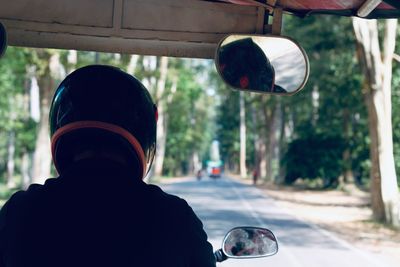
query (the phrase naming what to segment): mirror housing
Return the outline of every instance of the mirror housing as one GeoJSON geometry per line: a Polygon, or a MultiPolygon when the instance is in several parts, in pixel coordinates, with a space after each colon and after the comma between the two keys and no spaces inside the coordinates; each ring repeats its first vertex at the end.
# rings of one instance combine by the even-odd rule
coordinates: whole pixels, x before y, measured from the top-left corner
{"type": "Polygon", "coordinates": [[[287,37],[268,35],[230,35],[221,40],[216,51],[215,62],[217,70],[224,81],[231,87],[238,90],[255,92],[268,94],[291,95],[296,93],[302,89],[306,83],[309,73],[309,63],[308,58],[303,48],[294,41],[287,37]]]}
{"type": "Polygon", "coordinates": [[[7,47],[7,35],[6,30],[3,24],[0,21],[0,58],[4,55],[7,47]]]}
{"type": "Polygon", "coordinates": [[[275,255],[278,251],[278,245],[277,240],[273,233],[269,230],[264,228],[253,227],[249,227],[238,227],[234,228],[228,232],[224,238],[222,245],[222,249],[215,252],[216,257],[218,261],[222,261],[228,258],[235,258],[239,259],[248,258],[254,258],[265,257],[275,255]]]}

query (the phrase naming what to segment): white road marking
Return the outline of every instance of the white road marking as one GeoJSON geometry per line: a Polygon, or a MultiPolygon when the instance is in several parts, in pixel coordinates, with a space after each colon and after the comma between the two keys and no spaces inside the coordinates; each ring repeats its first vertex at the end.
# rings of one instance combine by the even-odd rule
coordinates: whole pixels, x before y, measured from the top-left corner
{"type": "MultiPolygon", "coordinates": [[[[267,225],[264,221],[257,213],[245,198],[243,198],[239,191],[231,181],[227,180],[228,181],[231,188],[235,193],[245,208],[249,211],[251,215],[257,222],[260,226],[267,225]]],[[[293,267],[302,267],[305,266],[299,263],[299,262],[293,254],[284,246],[280,245],[278,253],[280,252],[284,254],[293,267]]],[[[277,237],[278,245],[280,243],[277,237]]]]}
{"type": "MultiPolygon", "coordinates": [[[[335,241],[347,249],[352,251],[371,263],[377,267],[384,267],[384,265],[376,260],[373,256],[362,251],[356,248],[343,239],[341,239],[324,229],[323,229],[316,225],[305,221],[285,208],[280,206],[285,213],[289,214],[298,220],[320,233],[335,241]]],[[[242,197],[240,193],[233,183],[227,179],[231,187],[245,207],[249,210],[253,218],[261,225],[265,224],[262,219],[252,207],[246,199],[242,197]]],[[[288,251],[286,251],[289,257],[294,260],[296,264],[295,266],[300,266],[293,255],[293,254],[288,251]]],[[[258,188],[253,188],[260,194],[262,193],[258,188]]]]}

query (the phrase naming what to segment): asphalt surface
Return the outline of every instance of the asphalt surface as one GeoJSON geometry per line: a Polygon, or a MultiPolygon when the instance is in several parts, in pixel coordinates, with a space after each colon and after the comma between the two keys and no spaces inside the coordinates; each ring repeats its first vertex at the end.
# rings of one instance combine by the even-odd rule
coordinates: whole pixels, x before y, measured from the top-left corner
{"type": "Polygon", "coordinates": [[[267,228],[273,231],[279,242],[279,252],[274,256],[256,259],[230,259],[217,266],[249,266],[256,267],[260,266],[311,267],[392,267],[400,265],[387,262],[382,258],[358,249],[328,232],[312,224],[299,220],[295,216],[276,204],[273,199],[267,196],[257,188],[256,188],[225,177],[215,180],[206,177],[199,181],[194,178],[160,185],[166,192],[177,195],[187,200],[202,221],[211,243],[215,250],[219,249],[226,232],[237,226],[257,226],[267,228]]]}

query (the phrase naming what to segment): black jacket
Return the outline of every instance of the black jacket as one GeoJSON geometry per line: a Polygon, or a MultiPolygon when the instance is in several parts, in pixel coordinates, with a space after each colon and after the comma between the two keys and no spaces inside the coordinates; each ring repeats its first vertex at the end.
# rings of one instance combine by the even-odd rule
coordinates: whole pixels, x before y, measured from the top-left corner
{"type": "Polygon", "coordinates": [[[214,256],[201,222],[184,200],[166,193],[156,186],[148,185],[132,176],[129,170],[115,163],[92,161],[78,164],[56,179],[48,179],[44,185],[33,185],[26,191],[20,191],[13,195],[0,212],[0,267],[22,267],[91,266],[95,267],[108,266],[191,266],[207,267],[215,266],[214,256]]]}

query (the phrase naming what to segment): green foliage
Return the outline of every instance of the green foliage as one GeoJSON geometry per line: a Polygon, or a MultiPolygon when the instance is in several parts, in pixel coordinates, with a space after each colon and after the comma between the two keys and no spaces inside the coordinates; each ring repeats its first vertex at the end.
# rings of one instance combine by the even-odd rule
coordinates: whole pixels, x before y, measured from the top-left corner
{"type": "Polygon", "coordinates": [[[9,199],[16,191],[16,189],[9,189],[6,185],[2,184],[0,184],[0,208],[2,205],[1,200],[4,199],[9,199]]]}
{"type": "Polygon", "coordinates": [[[240,133],[239,129],[240,125],[240,119],[239,96],[239,92],[231,89],[224,84],[220,81],[218,85],[220,100],[219,106],[217,107],[216,124],[216,138],[220,144],[220,150],[221,158],[226,162],[227,162],[231,169],[235,167],[234,165],[238,164],[239,160],[240,150],[240,133]]]}
{"type": "MultiPolygon", "coordinates": [[[[396,170],[398,183],[400,186],[400,64],[396,61],[393,66],[392,94],[392,121],[393,131],[394,153],[396,170]]],[[[400,48],[398,48],[398,53],[400,52],[400,48]]]]}
{"type": "Polygon", "coordinates": [[[26,69],[26,65],[29,59],[29,52],[25,49],[11,47],[7,49],[5,57],[1,59],[0,70],[0,131],[8,131],[13,129],[19,117],[22,117],[24,111],[20,109],[21,105],[22,96],[25,92],[25,86],[24,88],[26,69]]]}
{"type": "Polygon", "coordinates": [[[29,118],[22,121],[21,122],[20,127],[18,127],[18,131],[16,131],[16,138],[17,142],[16,145],[18,152],[24,152],[33,153],[35,148],[35,144],[37,136],[37,122],[30,118],[29,118]]]}
{"type": "Polygon", "coordinates": [[[330,137],[325,135],[317,134],[313,134],[305,137],[294,140],[289,144],[287,152],[282,160],[283,165],[286,170],[285,183],[291,184],[299,178],[313,179],[322,178],[326,187],[338,185],[338,178],[342,172],[343,163],[342,160],[342,156],[345,146],[345,141],[340,136],[334,136],[330,137]]]}
{"type": "MultiPolygon", "coordinates": [[[[14,140],[14,144],[16,149],[15,154],[16,159],[20,158],[23,153],[33,151],[36,137],[36,124],[33,120],[29,119],[29,99],[27,87],[28,83],[27,78],[28,67],[32,64],[37,61],[36,51],[32,49],[9,47],[5,56],[0,62],[0,152],[0,180],[4,180],[6,171],[8,148],[10,141],[14,140]],[[15,139],[9,139],[11,135],[15,135],[15,139]]],[[[16,160],[17,166],[20,162],[16,160]]],[[[6,193],[0,193],[4,196],[6,193]]]]}
{"type": "Polygon", "coordinates": [[[213,111],[210,107],[213,102],[213,98],[206,93],[206,87],[202,86],[198,80],[200,74],[204,72],[204,68],[209,66],[209,62],[196,62],[195,60],[177,59],[169,59],[169,69],[170,79],[167,83],[167,87],[172,88],[171,79],[178,77],[176,91],[172,93],[169,89],[164,97],[170,101],[166,109],[168,127],[167,132],[167,137],[166,150],[164,162],[164,173],[170,175],[176,175],[190,172],[189,167],[193,154],[196,153],[203,159],[205,159],[212,139],[213,115],[213,111]]]}
{"type": "MultiPolygon", "coordinates": [[[[294,127],[294,137],[305,139],[312,138],[314,134],[340,137],[345,141],[346,149],[350,150],[350,160],[344,165],[344,169],[352,169],[358,181],[367,181],[369,177],[369,138],[367,114],[362,88],[362,72],[356,57],[355,40],[350,19],[331,16],[313,16],[301,20],[302,27],[298,27],[300,18],[289,16],[285,27],[286,33],[297,40],[305,49],[309,56],[311,66],[309,79],[304,91],[284,101],[287,105],[293,119],[294,127]],[[313,98],[318,97],[313,103],[313,98]]],[[[342,155],[338,155],[338,160],[342,160],[342,155]]]]}
{"type": "MultiPolygon", "coordinates": [[[[354,36],[350,19],[331,16],[311,16],[304,19],[285,15],[284,34],[296,40],[305,48],[310,60],[310,75],[308,83],[303,91],[291,97],[265,97],[255,94],[245,95],[247,138],[247,163],[249,170],[255,165],[257,148],[255,145],[257,138],[264,138],[268,147],[269,137],[270,115],[278,110],[282,113],[280,117],[279,142],[282,163],[286,170],[286,182],[290,183],[299,177],[314,179],[319,177],[325,180],[325,184],[334,184],[344,169],[351,169],[359,182],[368,183],[370,166],[369,155],[369,138],[367,113],[362,92],[363,78],[356,56],[354,36]],[[347,162],[342,162],[344,150],[349,150],[350,158],[347,162]]],[[[158,100],[166,102],[167,140],[164,164],[164,174],[171,175],[183,174],[191,168],[190,163],[194,154],[199,154],[201,162],[209,158],[209,147],[213,139],[219,140],[222,158],[229,168],[236,169],[239,162],[240,139],[239,134],[239,93],[226,86],[218,76],[212,62],[206,61],[170,58],[168,62],[168,73],[165,92],[158,100]]],[[[131,59],[131,55],[89,52],[78,52],[78,61],[76,65],[68,61],[69,51],[57,51],[49,49],[26,49],[10,47],[0,65],[0,140],[0,181],[6,174],[7,149],[10,134],[15,133],[16,159],[17,165],[23,152],[33,152],[36,138],[37,123],[30,119],[28,105],[26,101],[28,84],[27,73],[30,65],[36,66],[37,74],[44,73],[47,59],[54,53],[59,53],[61,61],[67,71],[89,64],[110,64],[126,70],[131,59]]],[[[394,62],[393,81],[393,134],[396,169],[400,174],[400,72],[399,63],[394,62]]],[[[149,82],[151,94],[156,95],[156,83],[160,75],[158,67],[160,61],[158,57],[138,56],[135,74],[140,80],[149,82]]],[[[400,54],[399,46],[396,53],[400,54]]]]}

